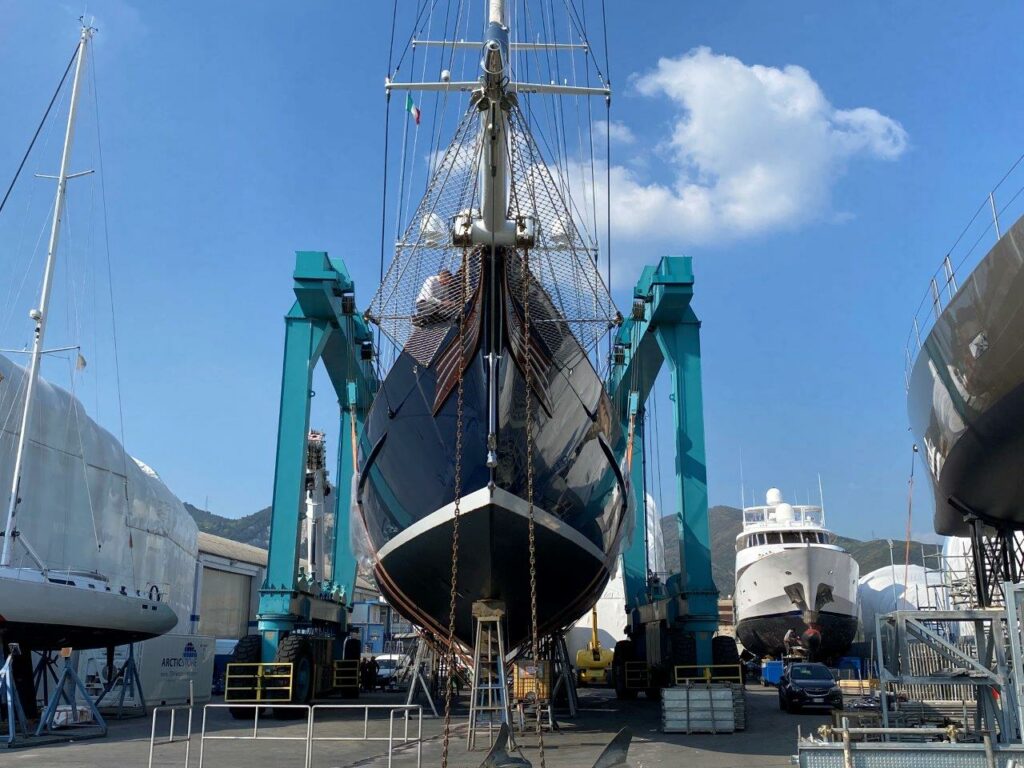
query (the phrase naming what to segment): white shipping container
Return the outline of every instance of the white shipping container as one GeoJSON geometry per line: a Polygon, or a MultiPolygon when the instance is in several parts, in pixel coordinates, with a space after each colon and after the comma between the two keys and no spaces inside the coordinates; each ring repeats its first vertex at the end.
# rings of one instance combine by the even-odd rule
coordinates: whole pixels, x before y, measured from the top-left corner
{"type": "MultiPolygon", "coordinates": [[[[167,634],[135,644],[135,659],[146,703],[150,706],[187,704],[189,695],[189,682],[193,684],[195,703],[204,703],[210,701],[215,651],[215,639],[211,637],[181,634],[167,634]]],[[[106,651],[101,649],[80,652],[79,673],[83,680],[105,680],[106,651]]],[[[128,645],[115,648],[115,664],[119,669],[128,657],[128,645]]],[[[115,705],[120,697],[120,683],[102,702],[104,706],[115,705]]],[[[136,691],[128,690],[125,697],[125,705],[137,707],[136,691]]]]}

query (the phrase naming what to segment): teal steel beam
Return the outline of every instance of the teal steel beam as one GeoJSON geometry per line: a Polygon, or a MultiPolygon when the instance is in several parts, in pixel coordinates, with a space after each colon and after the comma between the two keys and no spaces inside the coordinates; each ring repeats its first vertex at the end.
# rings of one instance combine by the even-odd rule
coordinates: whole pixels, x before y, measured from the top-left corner
{"type": "Polygon", "coordinates": [[[347,418],[355,418],[359,429],[379,384],[372,360],[363,360],[360,351],[363,342],[372,342],[372,333],[363,318],[354,312],[354,285],[342,261],[329,258],[326,252],[297,252],[293,286],[296,300],[286,318],[286,331],[267,572],[261,593],[258,616],[265,660],[274,660],[279,640],[299,622],[310,618],[311,601],[324,601],[338,605],[337,617],[343,628],[345,618],[340,598],[351,600],[356,561],[349,545],[349,503],[352,472],[350,423],[347,418]],[[298,585],[299,529],[305,492],[306,457],[313,370],[322,359],[338,399],[341,413],[338,468],[334,512],[335,539],[332,581],[311,585],[298,585]]]}
{"type": "MultiPolygon", "coordinates": [[[[694,281],[690,257],[663,257],[656,267],[646,266],[634,289],[634,306],[615,336],[615,356],[621,356],[621,362],[613,365],[607,385],[627,439],[631,425],[635,445],[643,436],[642,411],[662,364],[670,364],[676,455],[676,513],[682,574],[670,581],[667,614],[681,628],[695,633],[699,663],[711,663],[711,636],[718,626],[717,593],[711,573],[699,336],[700,323],[691,306],[694,281]],[[684,600],[685,614],[676,616],[677,597],[684,600]],[[635,398],[641,406],[630,403],[635,398]]],[[[637,505],[632,543],[624,552],[622,561],[627,608],[629,612],[656,599],[648,590],[643,541],[646,511],[642,491],[642,469],[635,460],[630,472],[637,505]]]]}
{"type": "MultiPolygon", "coordinates": [[[[337,470],[335,476],[335,521],[349,520],[351,514],[355,513],[352,504],[352,490],[355,467],[356,440],[363,427],[363,412],[358,409],[358,396],[355,382],[349,382],[346,401],[340,403],[340,431],[337,470]]],[[[357,565],[357,558],[352,548],[349,525],[342,528],[335,526],[334,536],[332,580],[343,596],[345,601],[350,604],[354,593],[357,565]]]]}
{"type": "Polygon", "coordinates": [[[675,434],[675,492],[680,504],[676,511],[681,570],[680,576],[681,594],[686,599],[687,613],[682,625],[696,634],[698,664],[711,664],[711,639],[718,626],[718,592],[712,576],[708,506],[705,437],[704,429],[699,334],[700,322],[688,304],[683,312],[684,320],[655,326],[655,333],[662,351],[670,366],[675,434]]]}
{"type": "Polygon", "coordinates": [[[645,550],[644,521],[646,513],[646,500],[644,496],[644,468],[642,459],[644,434],[643,411],[638,397],[627,398],[632,410],[633,422],[633,437],[632,458],[629,468],[629,479],[635,513],[635,522],[631,538],[628,542],[622,556],[622,567],[624,582],[624,588],[627,606],[643,599],[642,595],[646,590],[648,576],[646,567],[647,555],[645,550]]]}
{"type": "Polygon", "coordinates": [[[298,530],[302,497],[305,489],[305,472],[306,450],[309,427],[309,400],[313,369],[325,336],[330,332],[324,323],[290,315],[286,320],[286,332],[272,509],[266,578],[262,588],[258,613],[259,629],[264,639],[263,658],[271,661],[275,656],[280,633],[292,629],[298,617],[292,613],[292,597],[296,589],[296,574],[298,558],[298,530]]]}

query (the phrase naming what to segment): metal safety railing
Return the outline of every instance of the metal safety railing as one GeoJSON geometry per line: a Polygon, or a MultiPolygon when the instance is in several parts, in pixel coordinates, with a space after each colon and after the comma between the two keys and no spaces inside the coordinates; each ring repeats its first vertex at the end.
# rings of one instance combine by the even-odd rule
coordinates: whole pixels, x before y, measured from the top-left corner
{"type": "Polygon", "coordinates": [[[742,685],[744,681],[742,665],[738,664],[676,665],[673,669],[673,678],[675,685],[698,682],[735,683],[742,685]]]}
{"type": "Polygon", "coordinates": [[[284,663],[232,662],[226,666],[224,696],[225,702],[244,704],[272,704],[276,702],[286,703],[292,699],[293,677],[293,666],[291,662],[284,663]]]}
{"type": "Polygon", "coordinates": [[[423,713],[421,705],[368,704],[364,705],[346,704],[318,704],[311,707],[310,715],[309,746],[307,757],[307,768],[311,765],[314,745],[318,742],[351,741],[371,741],[388,742],[387,767],[391,768],[395,745],[403,746],[414,744],[416,748],[416,767],[421,768],[422,760],[422,731],[423,713]],[[351,711],[360,709],[364,711],[362,736],[316,736],[315,731],[317,713],[325,711],[351,711]],[[388,736],[369,736],[370,718],[370,710],[388,711],[388,736]],[[404,725],[401,736],[395,736],[395,713],[399,713],[404,725]],[[409,724],[414,714],[416,723],[416,733],[414,737],[409,736],[409,724]]]}
{"type": "Polygon", "coordinates": [[[915,310],[905,347],[905,385],[909,389],[912,370],[917,357],[933,326],[973,270],[988,251],[989,247],[978,248],[983,242],[994,243],[1002,237],[1004,222],[1011,222],[1024,211],[1024,155],[1021,155],[1001,179],[985,197],[943,258],[940,265],[931,276],[926,290],[915,310]]]}
{"type": "Polygon", "coordinates": [[[624,665],[624,681],[626,689],[647,689],[650,685],[650,668],[646,661],[626,661],[624,665]]]}
{"type": "MultiPolygon", "coordinates": [[[[260,734],[260,711],[267,705],[235,703],[232,704],[208,704],[204,706],[201,726],[199,760],[198,767],[203,768],[206,752],[206,742],[211,741],[301,741],[304,746],[303,766],[309,766],[310,735],[311,719],[309,705],[273,704],[274,709],[300,710],[305,712],[305,734],[301,736],[294,735],[260,734]],[[252,709],[254,714],[252,732],[246,735],[222,734],[211,734],[207,732],[208,724],[208,716],[211,710],[226,709],[231,710],[234,717],[241,710],[252,709]]],[[[299,722],[302,716],[300,711],[299,722]]]]}
{"type": "Polygon", "coordinates": [[[325,704],[311,705],[271,704],[274,710],[284,709],[296,711],[297,716],[292,724],[300,727],[304,732],[301,736],[293,730],[285,734],[268,733],[265,727],[261,733],[261,712],[268,704],[249,703],[245,704],[208,704],[203,707],[198,768],[203,768],[207,755],[205,742],[212,741],[281,741],[302,742],[304,746],[302,765],[306,768],[311,768],[315,744],[322,742],[366,741],[387,743],[387,766],[391,768],[396,747],[415,745],[416,768],[422,768],[422,705],[362,704],[325,704]],[[363,729],[361,735],[315,735],[317,714],[329,711],[342,711],[349,712],[363,710],[363,729]],[[211,710],[228,709],[237,717],[239,710],[251,709],[253,713],[252,729],[244,734],[212,733],[208,731],[208,716],[211,710]],[[388,711],[388,732],[386,736],[370,734],[370,710],[388,711]],[[403,721],[402,732],[397,735],[395,726],[396,712],[403,721]],[[414,718],[416,722],[416,735],[410,735],[410,722],[414,718]]]}
{"type": "Polygon", "coordinates": [[[152,768],[154,753],[154,749],[157,744],[157,723],[159,714],[165,712],[169,713],[169,725],[168,734],[166,739],[161,738],[158,744],[163,745],[185,742],[184,758],[182,764],[184,768],[188,768],[191,742],[193,709],[191,705],[177,705],[175,706],[158,706],[153,708],[152,714],[149,753],[147,767],[152,768]],[[176,715],[180,711],[187,712],[185,738],[175,738],[176,715]]]}
{"type": "Polygon", "coordinates": [[[359,662],[356,658],[351,660],[334,660],[332,667],[332,685],[335,689],[344,688],[359,689],[359,662]]]}

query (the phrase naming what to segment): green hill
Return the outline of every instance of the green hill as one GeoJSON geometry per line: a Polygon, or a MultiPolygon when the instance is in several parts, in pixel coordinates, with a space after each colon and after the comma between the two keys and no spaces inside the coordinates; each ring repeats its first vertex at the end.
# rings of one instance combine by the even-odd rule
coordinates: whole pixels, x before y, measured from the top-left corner
{"type": "Polygon", "coordinates": [[[239,518],[227,518],[208,511],[200,509],[186,502],[184,506],[194,519],[201,531],[255,546],[263,548],[267,548],[269,544],[269,533],[271,508],[267,507],[255,513],[239,518]]]}
{"type": "MultiPolygon", "coordinates": [[[[716,506],[709,509],[713,578],[723,596],[731,595],[734,589],[735,540],[742,527],[742,510],[727,506],[716,506]]],[[[185,506],[202,531],[266,549],[269,542],[270,507],[240,518],[226,518],[186,503],[185,506]]],[[[839,536],[836,543],[849,551],[857,561],[862,575],[889,564],[889,552],[886,540],[863,541],[839,536]]],[[[668,571],[675,574],[679,569],[678,537],[674,517],[663,517],[661,521],[668,571]]],[[[911,542],[911,564],[922,564],[922,545],[929,558],[940,548],[936,545],[923,545],[918,542],[911,542]]],[[[904,542],[897,542],[893,552],[896,565],[904,564],[904,542]]]]}

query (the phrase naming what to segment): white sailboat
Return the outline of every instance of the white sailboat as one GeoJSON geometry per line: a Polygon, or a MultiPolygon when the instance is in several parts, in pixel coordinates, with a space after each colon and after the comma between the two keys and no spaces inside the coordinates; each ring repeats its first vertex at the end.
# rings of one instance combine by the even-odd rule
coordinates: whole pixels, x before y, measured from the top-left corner
{"type": "Polygon", "coordinates": [[[4,655],[15,642],[21,647],[20,665],[28,664],[33,650],[110,647],[163,634],[191,616],[198,530],[188,513],[152,470],[129,456],[117,439],[87,416],[81,403],[71,394],[40,377],[41,360],[49,351],[45,345],[68,181],[78,176],[70,171],[76,119],[93,28],[83,25],[74,63],[74,71],[39,304],[28,314],[34,326],[27,369],[0,355],[0,477],[10,479],[5,522],[0,553],[0,646],[4,655]]]}

